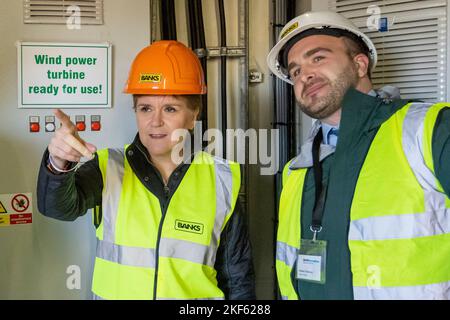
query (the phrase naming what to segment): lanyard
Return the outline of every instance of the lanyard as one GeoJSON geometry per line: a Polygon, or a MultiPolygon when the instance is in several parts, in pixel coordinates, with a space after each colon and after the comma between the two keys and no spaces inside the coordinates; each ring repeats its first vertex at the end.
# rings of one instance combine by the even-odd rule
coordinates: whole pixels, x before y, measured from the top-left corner
{"type": "Polygon", "coordinates": [[[323,170],[320,161],[320,146],[323,139],[323,133],[320,129],[314,139],[312,149],[313,163],[313,167],[315,183],[315,203],[312,215],[312,223],[309,229],[314,233],[313,240],[314,242],[317,237],[317,233],[321,232],[322,228],[322,222],[324,211],[324,207],[325,199],[327,191],[327,185],[323,186],[322,179],[323,174],[323,170]]]}

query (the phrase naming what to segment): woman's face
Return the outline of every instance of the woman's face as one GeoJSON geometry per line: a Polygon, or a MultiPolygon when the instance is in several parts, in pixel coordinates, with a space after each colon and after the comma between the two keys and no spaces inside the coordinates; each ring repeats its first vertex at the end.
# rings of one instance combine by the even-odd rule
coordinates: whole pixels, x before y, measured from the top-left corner
{"type": "Polygon", "coordinates": [[[185,129],[189,130],[194,128],[198,113],[188,107],[186,99],[175,96],[164,95],[166,96],[144,95],[138,97],[136,103],[136,117],[140,140],[147,149],[151,157],[158,158],[171,157],[172,148],[180,142],[177,137],[173,142],[172,137],[172,133],[178,129],[185,129]]]}

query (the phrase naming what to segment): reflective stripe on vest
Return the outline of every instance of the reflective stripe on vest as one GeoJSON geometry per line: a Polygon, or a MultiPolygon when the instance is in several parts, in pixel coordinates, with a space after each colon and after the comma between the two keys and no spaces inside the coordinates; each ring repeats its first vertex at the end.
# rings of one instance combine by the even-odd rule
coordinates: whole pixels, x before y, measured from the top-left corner
{"type": "Polygon", "coordinates": [[[108,261],[130,266],[139,267],[151,268],[155,268],[156,265],[155,260],[155,249],[146,248],[130,247],[114,244],[104,240],[97,240],[97,257],[108,261]]]}
{"type": "MultiPolygon", "coordinates": [[[[426,104],[414,103],[403,107],[380,127],[372,143],[360,173],[353,198],[350,216],[349,242],[355,299],[450,299],[450,265],[447,261],[450,257],[450,201],[444,193],[434,174],[431,145],[434,126],[438,113],[447,105],[441,104],[431,106],[426,104]]],[[[277,274],[283,299],[293,299],[297,298],[291,279],[300,237],[300,208],[307,169],[292,170],[285,183],[280,201],[280,213],[277,249],[277,274]]]]}
{"type": "Polygon", "coordinates": [[[276,252],[276,268],[280,287],[281,295],[282,300],[294,300],[298,299],[295,289],[292,285],[291,272],[295,264],[297,257],[299,248],[293,247],[281,241],[277,241],[276,252]]]}
{"type": "Polygon", "coordinates": [[[116,222],[119,205],[118,205],[120,198],[124,173],[124,159],[125,157],[123,149],[109,149],[108,156],[107,169],[106,173],[111,172],[115,174],[107,174],[106,182],[104,188],[102,201],[103,215],[102,220],[104,232],[103,233],[103,241],[114,243],[115,241],[116,222]]]}
{"type": "Polygon", "coordinates": [[[392,287],[384,287],[381,289],[376,289],[368,290],[364,287],[354,287],[354,293],[355,299],[364,300],[418,300],[432,299],[437,300],[449,300],[450,282],[414,286],[392,287]]]}
{"type": "MultiPolygon", "coordinates": [[[[217,287],[214,266],[221,233],[234,209],[240,185],[239,164],[229,163],[201,152],[196,157],[171,200],[163,226],[159,246],[159,267],[158,277],[164,277],[165,281],[158,281],[157,299],[223,299],[223,294],[217,287]],[[213,222],[212,226],[198,224],[198,228],[205,233],[202,238],[209,239],[208,245],[195,242],[196,234],[186,232],[178,232],[174,239],[171,230],[177,227],[177,220],[168,227],[167,221],[174,222],[167,216],[172,215],[183,218],[184,211],[196,213],[200,222],[202,215],[208,215],[202,208],[215,208],[215,212],[209,213],[209,218],[213,222]],[[196,194],[196,188],[187,188],[193,193],[184,205],[195,204],[199,209],[182,210],[181,204],[172,203],[181,201],[178,191],[188,184],[202,183],[208,186],[208,175],[215,181],[210,190],[214,196],[215,206],[205,205],[202,195],[196,194]],[[168,277],[184,283],[172,284],[172,287],[180,286],[183,288],[174,293],[168,293],[163,289],[171,286],[168,277]],[[180,265],[183,270],[191,273],[189,279],[178,279],[180,275],[171,274],[179,272],[174,265],[180,265]],[[193,180],[200,169],[201,181],[193,180]],[[209,294],[215,292],[213,296],[200,296],[209,290],[209,294]],[[215,168],[212,173],[209,168],[215,168]],[[202,286],[208,289],[201,290],[202,286]]],[[[155,247],[146,247],[142,245],[128,246],[123,244],[124,241],[135,242],[137,240],[128,240],[118,221],[128,221],[132,217],[124,219],[124,215],[133,214],[134,206],[126,203],[127,195],[126,190],[139,188],[139,192],[149,194],[153,207],[159,209],[159,202],[135,177],[125,159],[123,150],[110,149],[98,156],[101,169],[101,159],[107,162],[107,170],[104,176],[102,234],[97,230],[98,243],[97,250],[96,270],[99,280],[96,284],[94,275],[93,290],[95,295],[102,298],[137,299],[151,299],[156,263],[155,247]],[[122,278],[133,277],[136,282],[152,282],[147,289],[141,287],[140,292],[133,295],[133,288],[123,287],[124,283],[118,284],[118,288],[105,290],[100,283],[107,284],[99,270],[108,270],[112,278],[119,272],[122,278]],[[120,211],[123,218],[117,218],[120,211]],[[142,268],[141,272],[134,268],[142,268]],[[129,290],[128,293],[119,292],[129,290]]],[[[145,202],[139,208],[146,208],[145,202]]],[[[150,214],[151,207],[146,211],[150,214]]],[[[114,282],[116,278],[108,280],[114,282]]],[[[187,223],[194,221],[181,221],[187,223]]]]}
{"type": "Polygon", "coordinates": [[[280,199],[279,222],[277,236],[276,261],[276,269],[278,281],[281,293],[282,299],[287,300],[294,300],[299,298],[293,285],[291,276],[293,267],[297,258],[297,254],[299,247],[301,234],[299,218],[303,193],[300,191],[303,187],[306,170],[292,170],[287,174],[290,163],[288,163],[283,170],[285,174],[283,181],[283,188],[280,199]],[[293,222],[298,221],[298,223],[293,222]]]}

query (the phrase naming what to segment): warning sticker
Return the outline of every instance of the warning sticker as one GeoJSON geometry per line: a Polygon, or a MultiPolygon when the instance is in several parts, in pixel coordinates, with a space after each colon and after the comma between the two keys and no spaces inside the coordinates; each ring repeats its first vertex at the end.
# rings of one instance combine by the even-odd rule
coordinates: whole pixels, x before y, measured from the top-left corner
{"type": "Polygon", "coordinates": [[[10,219],[9,215],[0,215],[0,226],[6,226],[10,224],[10,219]]]}
{"type": "Polygon", "coordinates": [[[11,225],[16,224],[27,224],[32,222],[32,215],[30,214],[11,214],[10,217],[10,223],[11,225]]]}
{"type": "Polygon", "coordinates": [[[23,224],[32,224],[32,193],[17,193],[15,194],[0,194],[0,226],[9,226],[23,224]]]}
{"type": "Polygon", "coordinates": [[[0,214],[3,214],[8,213],[1,201],[0,202],[0,214]]]}
{"type": "Polygon", "coordinates": [[[13,208],[16,212],[23,212],[27,210],[29,206],[29,200],[27,196],[23,194],[18,194],[14,196],[11,202],[11,204],[13,208]]]}

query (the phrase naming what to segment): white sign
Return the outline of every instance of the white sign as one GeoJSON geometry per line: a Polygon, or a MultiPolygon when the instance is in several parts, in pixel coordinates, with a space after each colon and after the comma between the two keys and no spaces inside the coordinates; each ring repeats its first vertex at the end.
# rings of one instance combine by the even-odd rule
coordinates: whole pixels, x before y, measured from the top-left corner
{"type": "Polygon", "coordinates": [[[48,43],[18,42],[18,95],[19,108],[54,108],[58,107],[65,108],[111,108],[111,45],[107,43],[93,44],[48,43]]]}
{"type": "Polygon", "coordinates": [[[4,226],[8,226],[24,224],[32,224],[32,193],[18,193],[16,194],[0,194],[0,227],[4,226]]]}

